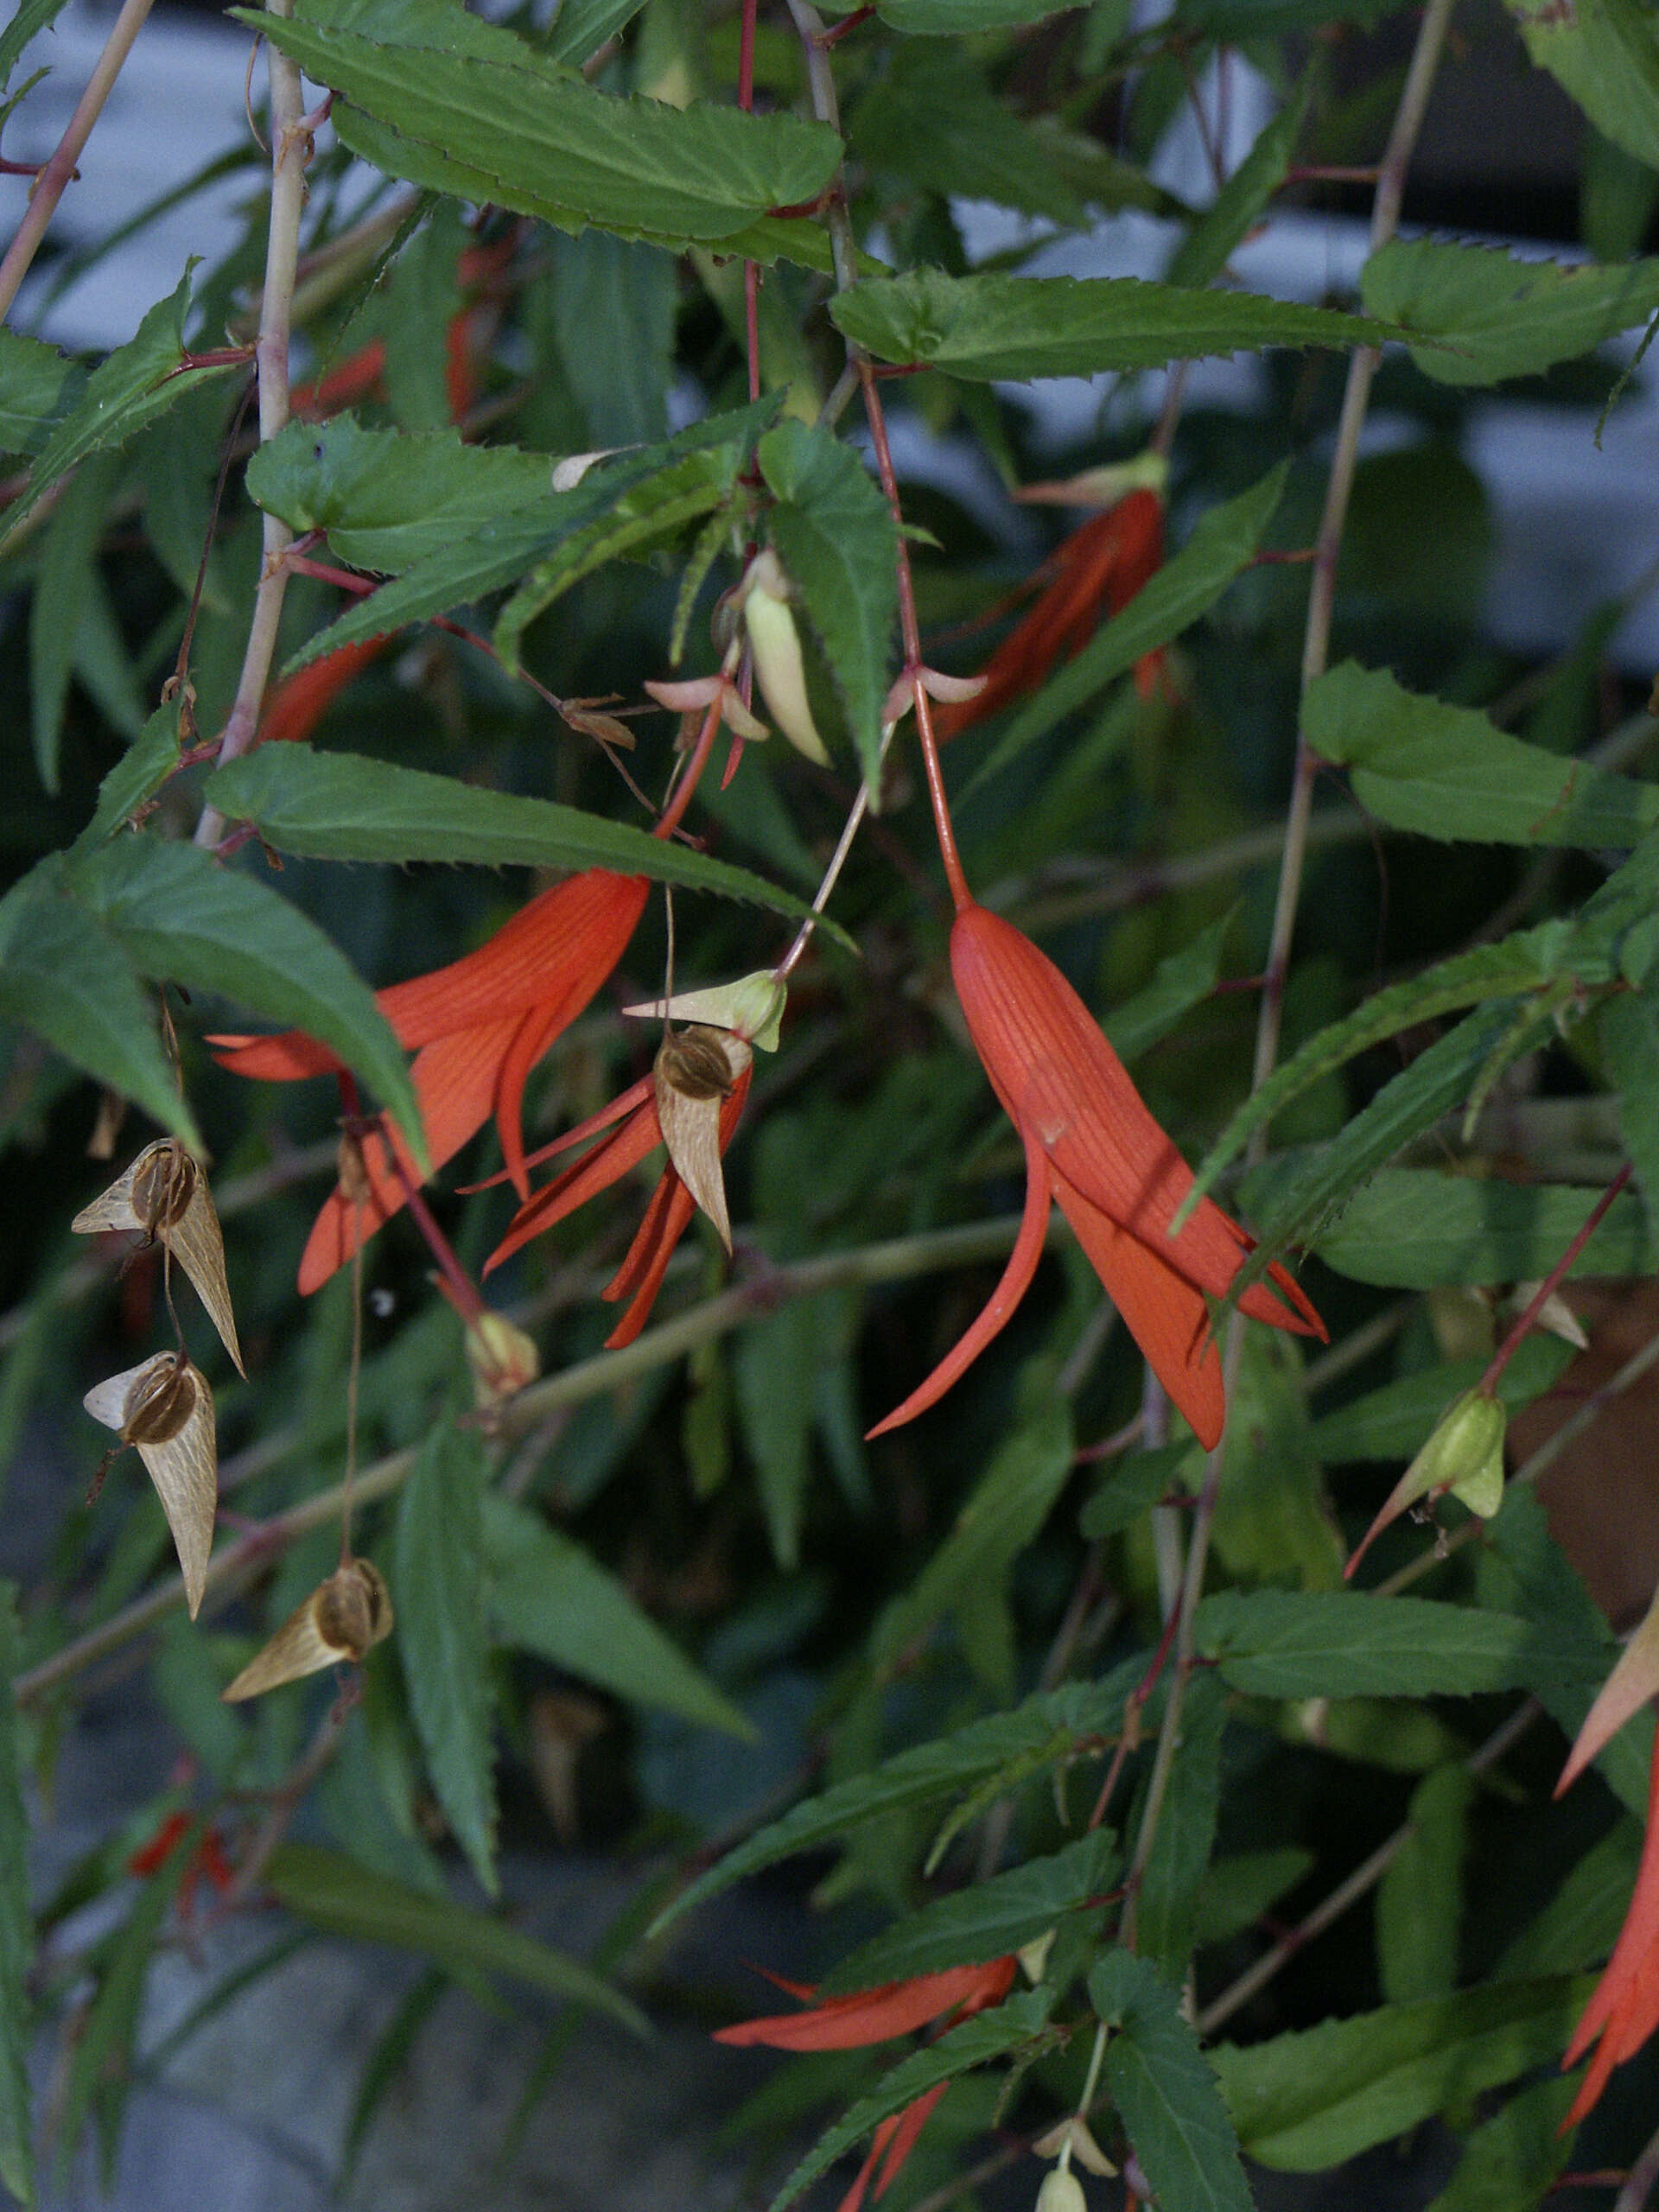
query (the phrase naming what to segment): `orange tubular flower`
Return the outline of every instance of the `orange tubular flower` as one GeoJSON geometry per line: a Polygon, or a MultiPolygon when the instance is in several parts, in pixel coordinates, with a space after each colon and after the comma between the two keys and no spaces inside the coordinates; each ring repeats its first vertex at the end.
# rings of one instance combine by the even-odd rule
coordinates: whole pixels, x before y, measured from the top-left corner
{"type": "MultiPolygon", "coordinates": [[[[1009,1955],[983,1963],[960,1967],[813,2003],[799,2013],[758,2018],[717,2031],[715,2039],[734,2046],[760,2044],[795,2051],[849,2050],[910,2032],[938,2019],[943,2027],[1003,2001],[1018,1970],[1016,1956],[1009,1955]]],[[[876,2126],[869,2153],[838,2210],[856,2212],[868,2193],[879,2198],[895,2179],[948,2085],[941,2082],[876,2126]]],[[[811,1989],[785,1982],[781,1985],[805,1999],[813,1996],[811,1989]]]]}
{"type": "MultiPolygon", "coordinates": [[[[652,1077],[637,1082],[594,1116],[569,1132],[526,1163],[531,1166],[607,1128],[612,1133],[522,1205],[482,1271],[486,1276],[528,1242],[627,1175],[664,1141],[652,1077]]],[[[608,1302],[630,1301],[605,1348],[620,1348],[637,1338],[649,1315],[673,1253],[696,1210],[697,1202],[671,1160],[664,1171],[619,1271],[601,1294],[608,1302]]],[[[736,1129],[748,1092],[752,1071],[746,1065],[734,1077],[730,1091],[720,1103],[717,1128],[718,1152],[723,1156],[736,1129]]]]}
{"type": "Polygon", "coordinates": [[[1563,2056],[1563,2069],[1573,2066],[1599,2041],[1590,2068],[1563,2124],[1563,2131],[1582,2119],[1598,2101],[1614,2067],[1634,2056],[1659,2027],[1659,1758],[1656,1755],[1652,1766],[1645,1839],[1634,1892],[1616,1948],[1563,2056]]]}
{"type": "MultiPolygon", "coordinates": [[[[933,715],[934,734],[939,741],[954,735],[1039,687],[1059,659],[1074,656],[1088,643],[1103,612],[1116,615],[1135,597],[1163,563],[1163,503],[1156,491],[1138,486],[1106,511],[1090,517],[1058,547],[1038,575],[1049,578],[1040,596],[995,651],[987,666],[985,688],[970,702],[939,707],[933,715]]],[[[1135,684],[1142,697],[1151,695],[1164,659],[1161,651],[1144,655],[1135,666],[1135,684]]]]}
{"type": "Polygon", "coordinates": [[[257,742],[294,742],[307,740],[335,696],[365,668],[378,658],[393,640],[390,633],[340,646],[280,681],[270,691],[260,717],[257,742]]]}
{"type": "MultiPolygon", "coordinates": [[[[590,869],[536,897],[479,950],[435,971],[378,992],[376,1001],[402,1044],[417,1052],[411,1071],[433,1170],[448,1161],[493,1113],[509,1174],[523,1197],[530,1195],[520,1121],[521,1097],[529,1072],[558,1035],[582,1014],[620,959],[644,909],[646,879],[590,869]]],[[[400,1135],[384,1114],[361,1146],[368,1189],[357,1198],[338,1186],[321,1210],[302,1258],[298,1282],[302,1295],[315,1290],[352,1256],[357,1246],[401,1208],[419,1173],[400,1135]]],[[[341,1069],[334,1054],[301,1031],[267,1037],[217,1036],[218,1060],[234,1072],[266,1080],[292,1080],[341,1069]]]]}
{"type": "MultiPolygon", "coordinates": [[[[1052,1202],[1057,1200],[1110,1297],[1165,1389],[1207,1449],[1217,1443],[1225,1421],[1223,1376],[1205,1300],[1225,1295],[1253,1243],[1245,1231],[1206,1198],[1175,1237],[1167,1231],[1194,1179],[1177,1148],[1147,1109],[1122,1065],[1078,996],[1056,967],[1016,928],[969,899],[958,911],[950,937],[953,977],[971,1035],[994,1090],[1025,1145],[1028,1187],[1020,1233],[1002,1279],[983,1312],[936,1370],[870,1433],[873,1437],[912,1419],[937,1402],[1004,1325],[1033,1278],[1044,1245],[1052,1202]]],[[[1272,1325],[1325,1338],[1319,1316],[1287,1272],[1278,1264],[1239,1300],[1243,1313],[1272,1325]]]]}

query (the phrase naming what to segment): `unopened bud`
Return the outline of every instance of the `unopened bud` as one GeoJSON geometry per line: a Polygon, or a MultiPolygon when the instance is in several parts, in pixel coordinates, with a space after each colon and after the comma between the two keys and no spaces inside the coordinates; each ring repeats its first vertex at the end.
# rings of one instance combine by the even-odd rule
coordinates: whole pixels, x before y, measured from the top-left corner
{"type": "Polygon", "coordinates": [[[743,617],[751,647],[756,679],[776,724],[796,749],[819,765],[828,765],[830,758],[810,709],[800,640],[788,599],[788,582],[775,555],[767,548],[758,556],[749,569],[743,604],[743,617]]]}
{"type": "Polygon", "coordinates": [[[1440,1496],[1449,1491],[1478,1516],[1490,1518],[1501,1506],[1503,1489],[1503,1451],[1507,1425],[1507,1411],[1499,1401],[1477,1386],[1453,1402],[1405,1471],[1344,1570],[1350,1577],[1376,1536],[1418,1499],[1440,1496]]]}
{"type": "Polygon", "coordinates": [[[775,1051],[779,1046],[781,1018],[786,1001],[786,990],[772,970],[755,971],[728,984],[712,986],[625,1006],[623,1013],[632,1018],[689,1022],[711,1026],[763,1050],[775,1051]]]}
{"type": "Polygon", "coordinates": [[[1036,2212],[1087,2212],[1086,2198],[1080,2183],[1070,2169],[1055,2168],[1044,2178],[1036,2202],[1036,2212]]]}
{"type": "Polygon", "coordinates": [[[487,1309],[467,1325],[465,1338],[466,1354],[474,1381],[475,1402],[481,1412],[492,1412],[537,1378],[540,1372],[538,1350],[533,1340],[499,1314],[487,1309]]]}
{"type": "Polygon", "coordinates": [[[1020,1948],[1016,1955],[1022,1970],[1032,1985],[1040,1984],[1058,1931],[1052,1927],[1042,1936],[1020,1948]]]}

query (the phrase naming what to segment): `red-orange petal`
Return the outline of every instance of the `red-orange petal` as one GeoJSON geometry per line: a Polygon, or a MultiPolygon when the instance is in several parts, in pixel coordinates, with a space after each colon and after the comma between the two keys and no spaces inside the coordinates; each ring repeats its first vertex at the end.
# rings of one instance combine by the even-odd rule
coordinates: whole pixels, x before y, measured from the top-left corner
{"type": "MultiPolygon", "coordinates": [[[[435,1172],[455,1154],[489,1116],[494,1099],[496,1071],[518,1025],[516,1016],[443,1037],[418,1053],[410,1071],[421,1109],[429,1159],[435,1172]]],[[[302,1295],[315,1290],[350,1258],[360,1244],[407,1203],[407,1190],[389,1142],[411,1182],[419,1183],[420,1173],[401,1136],[385,1115],[361,1147],[369,1188],[363,1200],[350,1199],[337,1185],[317,1217],[302,1258],[297,1285],[302,1295]]]]}
{"type": "Polygon", "coordinates": [[[1206,1300],[1159,1250],[1123,1230],[1065,1182],[1056,1182],[1055,1198],[1116,1307],[1170,1398],[1208,1451],[1219,1442],[1226,1418],[1223,1373],[1206,1300]]]}
{"type": "MultiPolygon", "coordinates": [[[[1145,1105],[1129,1077],[1079,996],[1054,964],[1012,925],[976,905],[957,916],[950,938],[953,975],[969,1027],[989,1077],[1011,1119],[1034,1135],[1051,1161],[1057,1185],[1070,1184],[1087,1203],[1147,1245],[1154,1245],[1193,1287],[1219,1299],[1226,1294],[1250,1244],[1246,1234],[1209,1199],[1204,1199],[1176,1238],[1166,1232],[1193,1179],[1177,1147],[1145,1105]]],[[[1301,1333],[1326,1333],[1311,1305],[1281,1268],[1272,1276],[1284,1303],[1265,1284],[1255,1286],[1242,1303],[1251,1316],[1301,1333]]]]}
{"type": "Polygon", "coordinates": [[[486,1276],[518,1249],[628,1173],[663,1142],[653,1097],[647,1096],[613,1133],[531,1198],[516,1212],[505,1236],[486,1262],[483,1272],[486,1276]]]}
{"type": "MultiPolygon", "coordinates": [[[[696,1211],[696,1201],[671,1165],[665,1168],[639,1228],[617,1273],[601,1295],[613,1302],[626,1297],[630,1301],[621,1319],[605,1341],[606,1349],[619,1349],[636,1339],[650,1314],[672,1255],[696,1211]]],[[[730,1143],[747,1096],[752,1071],[745,1068],[721,1106],[717,1138],[722,1155],[730,1143]]]]}
{"type": "Polygon", "coordinates": [[[715,2039],[734,2045],[763,2044],[776,2048],[801,2050],[852,2049],[907,2033],[971,2000],[987,1986],[988,1965],[981,1961],[822,2000],[800,2012],[748,2021],[716,2031],[715,2039]]]}
{"type": "Polygon", "coordinates": [[[556,996],[565,1004],[565,1022],[575,1020],[609,976],[626,949],[645,906],[649,888],[645,879],[589,869],[537,896],[474,952],[438,969],[377,993],[377,1002],[404,1046],[416,1048],[461,1028],[512,1014],[520,1014],[556,996]]]}
{"type": "Polygon", "coordinates": [[[1659,2027],[1659,1756],[1651,1767],[1646,1833],[1635,1890],[1617,1945],[1600,1980],[1576,2027],[1562,2060],[1563,2069],[1576,2063],[1599,2035],[1601,2043],[1563,2126],[1574,2124],[1595,2104],[1614,2066],[1633,2056],[1659,2027]]]}
{"type": "Polygon", "coordinates": [[[1020,1230],[1005,1269],[989,1300],[966,1332],[931,1373],[893,1411],[867,1433],[867,1441],[917,1417],[938,1401],[1000,1332],[1030,1286],[1041,1255],[1051,1211],[1052,1179],[1048,1161],[1023,1129],[1027,1174],[1026,1198],[1020,1230]]]}
{"type": "Polygon", "coordinates": [[[251,1078],[270,1081],[297,1080],[324,1073],[341,1071],[343,1063],[327,1048],[299,1030],[264,1036],[213,1034],[207,1037],[217,1063],[229,1071],[251,1078]]]}
{"type": "Polygon", "coordinates": [[[278,683],[269,694],[258,724],[258,742],[300,742],[308,737],[334,699],[363,669],[378,658],[392,641],[389,633],[347,644],[321,657],[278,683]]]}

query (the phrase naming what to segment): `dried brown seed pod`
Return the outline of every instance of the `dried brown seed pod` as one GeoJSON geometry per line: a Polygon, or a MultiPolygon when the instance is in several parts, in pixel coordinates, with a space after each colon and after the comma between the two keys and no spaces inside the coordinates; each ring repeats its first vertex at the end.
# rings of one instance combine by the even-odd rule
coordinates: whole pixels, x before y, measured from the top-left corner
{"type": "Polygon", "coordinates": [[[82,1400],[86,1411],[137,1450],[159,1497],[175,1541],[192,1619],[200,1609],[213,1539],[217,1503],[216,1433],[212,1391],[204,1376],[181,1354],[165,1352],[95,1386],[82,1400]]]}
{"type": "Polygon", "coordinates": [[[197,1162],[177,1140],[165,1137],[147,1147],[110,1187],[73,1217],[71,1227],[77,1234],[137,1230],[150,1241],[162,1243],[178,1260],[199,1294],[238,1373],[245,1374],[226,1278],[221,1230],[207,1181],[197,1162]]]}
{"type": "Polygon", "coordinates": [[[297,1608],[222,1694],[225,1701],[242,1701],[335,1664],[360,1662],[370,1649],[391,1633],[395,1613],[385,1579],[370,1561],[354,1557],[342,1564],[297,1608]]]}
{"type": "Polygon", "coordinates": [[[654,1062],[654,1091],[658,1119],[671,1162],[695,1201],[714,1224],[728,1254],[731,1249],[731,1233],[724,1187],[719,1132],[721,1106],[752,1060],[749,1045],[728,1031],[698,1025],[666,1038],[654,1062]]]}

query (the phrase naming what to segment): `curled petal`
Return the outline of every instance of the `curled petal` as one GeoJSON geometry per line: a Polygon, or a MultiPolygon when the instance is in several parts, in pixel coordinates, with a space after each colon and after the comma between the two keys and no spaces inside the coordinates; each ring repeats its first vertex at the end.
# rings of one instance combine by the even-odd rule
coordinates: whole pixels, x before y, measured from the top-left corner
{"type": "Polygon", "coordinates": [[[1646,1616],[1626,1645],[1586,1716],[1554,1794],[1559,1796],[1634,1713],[1659,1692],[1659,1592],[1656,1594],[1646,1616]]]}
{"type": "Polygon", "coordinates": [[[1599,2035],[1601,2040],[1590,2069],[1562,2126],[1570,2127],[1596,2103],[1614,2066],[1634,2055],[1659,2026],[1659,1758],[1652,1762],[1645,1839],[1634,1894],[1614,1952],[1563,2056],[1563,2069],[1576,2063],[1599,2035]]]}
{"type": "MultiPolygon", "coordinates": [[[[524,1244],[627,1174],[663,1141],[648,1078],[634,1089],[642,1094],[639,1103],[614,1132],[520,1207],[502,1241],[485,1263],[486,1276],[524,1244]]],[[[592,1127],[590,1123],[563,1141],[569,1141],[592,1127]]]]}
{"type": "Polygon", "coordinates": [[[859,2047],[910,2032],[963,2005],[982,2010],[987,1989],[1000,1983],[996,1994],[1004,1994],[1011,1977],[1002,1974],[1014,1961],[999,1960],[946,1969],[818,2001],[802,2012],[746,2022],[716,2031],[715,2039],[733,2045],[760,2045],[795,2050],[843,2050],[859,2047]]]}
{"type": "Polygon", "coordinates": [[[1047,1160],[1023,1128],[1027,1173],[1026,1200],[1018,1236],[1002,1276],[984,1308],[957,1344],[927,1378],[902,1403],[868,1433],[867,1441],[912,1419],[938,1402],[1005,1325],[1029,1287],[1041,1255],[1050,1216],[1052,1180],[1047,1160]]]}

